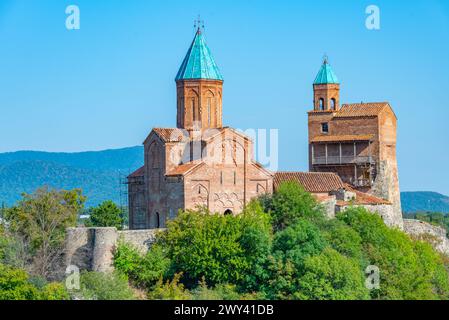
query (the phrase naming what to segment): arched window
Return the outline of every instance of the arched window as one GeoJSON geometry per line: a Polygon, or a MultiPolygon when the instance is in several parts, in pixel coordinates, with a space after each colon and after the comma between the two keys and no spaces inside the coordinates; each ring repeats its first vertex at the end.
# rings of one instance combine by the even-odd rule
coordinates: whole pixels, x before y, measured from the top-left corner
{"type": "Polygon", "coordinates": [[[319,108],[320,110],[324,110],[324,100],[325,99],[321,98],[319,100],[319,108]]]}
{"type": "Polygon", "coordinates": [[[335,98],[332,98],[330,101],[331,110],[336,110],[336,102],[335,98]]]}
{"type": "Polygon", "coordinates": [[[226,211],[225,209],[224,215],[232,215],[233,214],[232,210],[228,209],[226,211]]]}
{"type": "Polygon", "coordinates": [[[191,105],[193,117],[193,121],[198,121],[199,115],[198,116],[198,111],[195,105],[195,98],[192,98],[191,101],[191,105]]]}
{"type": "Polygon", "coordinates": [[[207,98],[207,102],[208,118],[208,125],[210,128],[211,124],[211,98],[207,98]]]}
{"type": "Polygon", "coordinates": [[[160,215],[157,211],[156,214],[156,228],[160,228],[160,215]]]}

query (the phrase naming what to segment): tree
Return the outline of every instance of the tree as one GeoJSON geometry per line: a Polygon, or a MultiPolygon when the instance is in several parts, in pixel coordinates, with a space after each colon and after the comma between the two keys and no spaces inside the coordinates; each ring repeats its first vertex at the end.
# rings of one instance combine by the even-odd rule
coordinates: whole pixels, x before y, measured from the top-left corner
{"type": "Polygon", "coordinates": [[[324,219],[325,215],[322,209],[312,195],[304,190],[297,182],[283,182],[278,189],[273,195],[264,196],[260,199],[264,207],[265,211],[270,213],[272,218],[272,223],[275,231],[281,230],[295,223],[298,219],[304,218],[315,221],[319,221],[324,219]]]}
{"type": "Polygon", "coordinates": [[[361,265],[366,264],[363,260],[364,259],[363,254],[362,239],[358,233],[358,232],[353,229],[341,221],[336,219],[332,219],[324,222],[320,227],[322,233],[324,237],[327,241],[331,247],[343,255],[349,258],[354,258],[359,261],[361,265]]]}
{"type": "Polygon", "coordinates": [[[270,251],[271,235],[271,229],[268,217],[257,203],[253,203],[238,216],[213,214],[204,209],[197,211],[187,211],[179,214],[177,218],[168,223],[167,231],[161,234],[160,245],[166,246],[168,255],[172,263],[173,272],[184,272],[183,282],[190,287],[197,285],[198,281],[204,277],[208,284],[214,285],[218,283],[225,283],[240,284],[245,287],[255,285],[264,269],[261,265],[270,251]],[[247,276],[254,271],[253,276],[247,276]]]}
{"type": "Polygon", "coordinates": [[[145,255],[142,254],[136,249],[127,243],[121,242],[114,254],[114,267],[120,272],[128,276],[134,285],[138,287],[143,287],[150,288],[161,278],[165,277],[171,265],[171,262],[163,248],[159,245],[153,245],[145,255]]]}
{"type": "Polygon", "coordinates": [[[295,299],[295,294],[299,289],[298,279],[303,275],[305,259],[320,254],[328,244],[316,225],[309,221],[304,219],[300,219],[294,224],[275,234],[273,245],[273,251],[268,268],[271,275],[269,280],[263,289],[271,299],[295,299]]]}
{"type": "Polygon", "coordinates": [[[90,217],[86,225],[94,227],[115,227],[119,230],[123,229],[124,218],[123,217],[122,211],[114,202],[110,201],[105,201],[98,206],[90,209],[89,211],[90,217]]]}
{"type": "Polygon", "coordinates": [[[188,291],[180,281],[181,277],[182,277],[182,273],[178,273],[174,275],[173,280],[169,281],[168,280],[164,283],[161,277],[154,287],[148,294],[148,298],[152,300],[190,300],[192,297],[191,293],[188,291]]]}
{"type": "Polygon", "coordinates": [[[85,199],[80,189],[76,189],[69,191],[64,190],[60,191],[41,188],[36,190],[33,194],[23,194],[23,198],[19,201],[17,205],[6,210],[5,219],[7,221],[9,232],[16,235],[25,241],[29,249],[32,260],[31,270],[33,274],[48,277],[53,267],[61,256],[63,243],[65,238],[66,228],[75,226],[78,213],[83,207],[85,199]]]}
{"type": "Polygon", "coordinates": [[[372,298],[389,299],[404,299],[408,300],[423,299],[434,299],[447,298],[449,278],[444,266],[441,256],[434,251],[429,244],[413,240],[406,234],[400,230],[387,227],[379,216],[371,213],[363,208],[350,208],[337,216],[339,220],[344,222],[359,234],[362,240],[363,250],[367,263],[377,266],[380,271],[380,288],[371,292],[372,298]]]}
{"type": "Polygon", "coordinates": [[[357,260],[345,257],[336,251],[330,248],[326,248],[320,255],[306,258],[304,265],[304,273],[299,280],[299,291],[294,294],[295,298],[310,300],[364,300],[369,298],[369,293],[365,286],[365,279],[357,260]]]}

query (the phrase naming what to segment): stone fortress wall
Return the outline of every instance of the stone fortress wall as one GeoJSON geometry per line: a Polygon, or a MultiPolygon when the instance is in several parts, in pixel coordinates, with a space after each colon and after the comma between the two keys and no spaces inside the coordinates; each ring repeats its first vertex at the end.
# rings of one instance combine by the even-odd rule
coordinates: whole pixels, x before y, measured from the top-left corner
{"type": "Polygon", "coordinates": [[[427,241],[431,243],[434,248],[438,251],[448,256],[449,256],[449,241],[446,230],[442,227],[430,224],[430,223],[412,219],[403,219],[404,227],[404,231],[414,238],[427,241]]]}
{"type": "MultiPolygon", "coordinates": [[[[65,254],[65,267],[72,265],[76,266],[82,271],[86,271],[109,272],[113,271],[113,253],[119,242],[123,241],[134,246],[143,253],[147,251],[151,244],[155,241],[155,237],[158,232],[163,232],[164,229],[129,230],[119,231],[115,228],[68,228],[67,232],[65,254]]],[[[429,241],[433,246],[438,251],[449,256],[449,241],[444,228],[421,221],[408,219],[403,220],[404,231],[414,238],[429,241]]]]}
{"type": "Polygon", "coordinates": [[[155,239],[155,234],[164,229],[128,230],[119,231],[115,228],[68,228],[67,230],[64,261],[65,267],[73,265],[79,268],[80,270],[104,272],[111,272],[113,269],[113,253],[119,242],[123,241],[131,244],[142,252],[146,252],[155,239]]]}

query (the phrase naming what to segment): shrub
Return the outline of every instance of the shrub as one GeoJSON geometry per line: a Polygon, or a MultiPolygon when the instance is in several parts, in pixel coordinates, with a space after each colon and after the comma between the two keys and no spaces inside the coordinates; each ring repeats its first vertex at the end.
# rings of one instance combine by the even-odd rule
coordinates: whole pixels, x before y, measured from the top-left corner
{"type": "Polygon", "coordinates": [[[114,267],[120,272],[128,276],[131,281],[138,287],[146,287],[148,288],[152,286],[161,278],[165,277],[170,267],[171,261],[167,257],[162,247],[158,245],[153,245],[149,251],[144,255],[142,254],[136,249],[129,244],[121,242],[119,245],[114,255],[114,267]]]}
{"type": "Polygon", "coordinates": [[[29,281],[27,273],[23,270],[0,264],[0,300],[35,300],[39,299],[39,293],[36,287],[32,285],[29,281]]]}
{"type": "Polygon", "coordinates": [[[108,274],[97,272],[85,272],[81,274],[80,283],[81,287],[79,292],[74,292],[72,293],[74,297],[78,299],[95,300],[133,300],[135,297],[130,287],[129,287],[127,278],[121,274],[115,273],[108,274]]]}
{"type": "Polygon", "coordinates": [[[61,283],[51,283],[44,286],[40,294],[40,300],[69,300],[70,296],[64,285],[61,283]]]}
{"type": "Polygon", "coordinates": [[[167,281],[164,283],[161,277],[156,284],[148,294],[148,298],[151,300],[190,300],[192,297],[191,293],[185,289],[184,285],[180,282],[181,276],[182,278],[182,273],[177,273],[171,281],[167,281]]]}

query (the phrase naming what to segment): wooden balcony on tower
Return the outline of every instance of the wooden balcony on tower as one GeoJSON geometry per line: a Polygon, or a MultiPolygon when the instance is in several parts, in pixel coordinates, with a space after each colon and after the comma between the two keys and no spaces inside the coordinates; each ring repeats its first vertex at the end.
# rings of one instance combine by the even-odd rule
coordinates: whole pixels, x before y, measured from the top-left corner
{"type": "Polygon", "coordinates": [[[342,135],[340,136],[318,136],[311,140],[311,161],[312,165],[343,165],[352,164],[356,165],[371,164],[375,163],[375,160],[372,155],[372,135],[342,135]]]}

